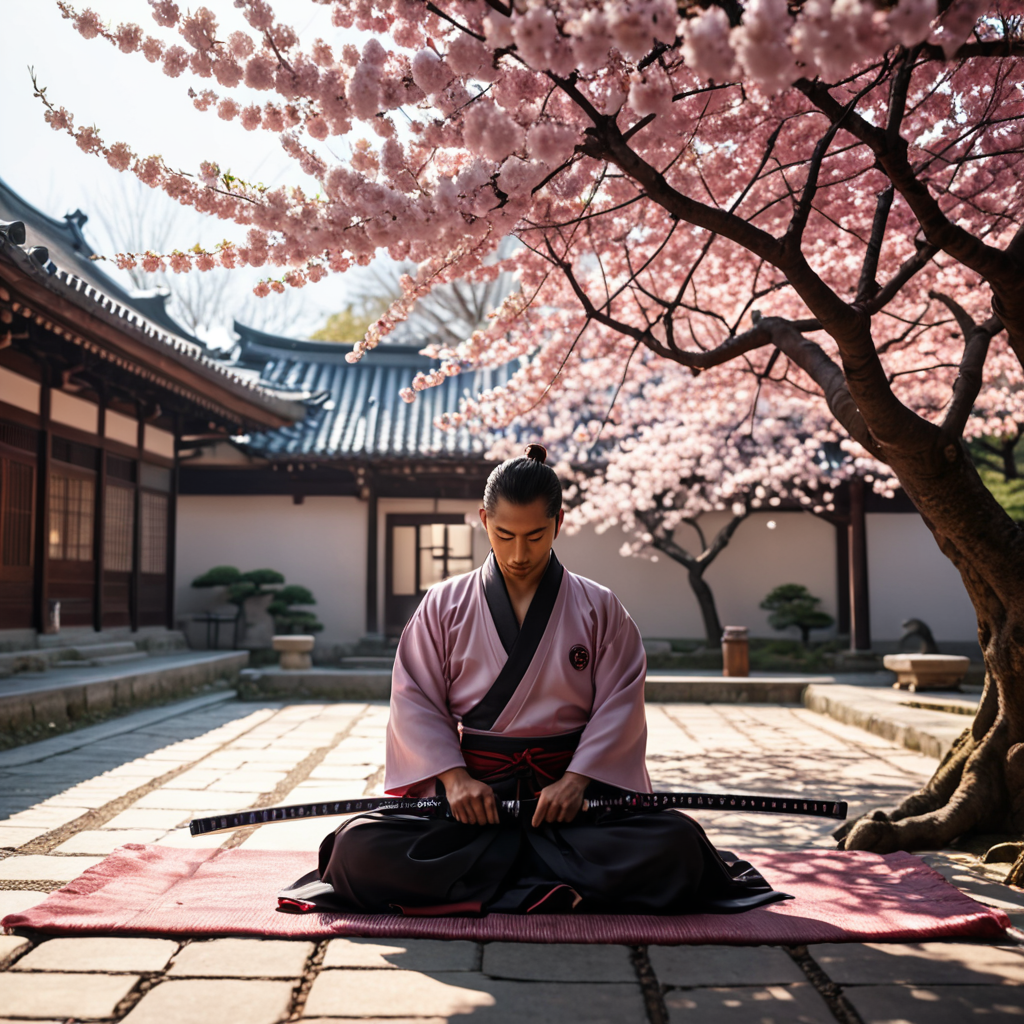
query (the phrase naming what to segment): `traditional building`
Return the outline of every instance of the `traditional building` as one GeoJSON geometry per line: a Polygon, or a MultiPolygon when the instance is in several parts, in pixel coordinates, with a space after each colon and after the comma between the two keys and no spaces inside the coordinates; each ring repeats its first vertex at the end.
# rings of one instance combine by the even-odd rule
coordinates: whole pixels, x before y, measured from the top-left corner
{"type": "MultiPolygon", "coordinates": [[[[199,646],[207,639],[192,619],[211,605],[210,591],[191,588],[191,581],[215,565],[276,569],[315,593],[324,649],[371,634],[397,636],[429,584],[480,563],[488,552],[485,535],[472,527],[488,470],[488,438],[466,429],[446,433],[433,426],[439,413],[456,410],[461,397],[507,381],[513,366],[454,376],[406,406],[397,395],[418,371],[435,366],[411,345],[382,344],[354,365],[346,361],[350,346],[273,337],[236,323],[237,345],[231,353],[212,353],[171,318],[159,293],[129,294],[99,268],[82,232],[84,214],[53,220],[22,201],[0,184],[0,311],[0,646],[26,645],[25,634],[57,628],[80,629],[184,627],[199,646]]],[[[779,583],[802,582],[863,646],[895,641],[903,618],[922,617],[945,644],[973,644],[974,615],[961,582],[908,502],[845,492],[832,522],[799,510],[775,509],[750,516],[708,573],[723,621],[750,626],[754,635],[772,635],[759,601],[779,583]]],[[[618,556],[622,536],[588,529],[557,541],[564,564],[613,588],[648,637],[702,636],[700,616],[680,565],[618,556]]],[[[702,525],[714,532],[720,515],[710,514],[702,525]]]]}
{"type": "Polygon", "coordinates": [[[305,415],[305,408],[224,367],[170,317],[159,294],[132,296],[99,269],[81,231],[86,217],[78,211],[58,222],[29,206],[0,182],[0,642],[5,646],[31,645],[31,633],[71,629],[173,627],[178,447],[194,441],[278,429],[305,415]]]}
{"type": "MultiPolygon", "coordinates": [[[[466,514],[474,512],[492,463],[486,459],[487,439],[466,429],[444,432],[433,424],[441,412],[457,410],[461,396],[506,382],[512,368],[477,371],[450,378],[406,405],[398,395],[416,373],[436,365],[408,345],[382,344],[354,364],[345,361],[353,346],[274,337],[236,323],[239,342],[231,358],[235,372],[250,373],[260,386],[304,395],[308,411],[303,421],[275,430],[254,431],[227,444],[207,444],[182,460],[180,483],[183,504],[182,545],[188,548],[182,580],[202,572],[217,551],[232,551],[241,568],[255,568],[254,557],[314,591],[331,640],[354,639],[362,633],[398,635],[428,585],[480,563],[487,549],[481,534],[466,523],[466,514]],[[260,548],[231,537],[231,522],[246,520],[260,548]],[[209,530],[214,519],[224,527],[214,543],[209,530]]],[[[202,599],[182,587],[178,596],[185,610],[202,599]]]]}
{"type": "MultiPolygon", "coordinates": [[[[410,346],[382,344],[353,365],[345,360],[351,346],[276,338],[236,323],[238,342],[230,361],[237,372],[250,374],[261,386],[304,395],[308,414],[297,423],[203,446],[182,457],[179,506],[179,606],[184,618],[208,605],[209,592],[190,589],[188,581],[216,564],[274,568],[313,591],[324,627],[323,651],[370,633],[396,637],[430,583],[481,563],[489,548],[482,530],[473,527],[490,462],[486,461],[487,439],[466,430],[442,432],[433,425],[438,414],[457,409],[459,398],[505,381],[513,367],[452,377],[406,406],[397,395],[418,371],[435,366],[410,346]]],[[[838,493],[836,512],[827,519],[793,507],[757,512],[746,521],[708,573],[723,620],[751,626],[754,635],[773,635],[759,602],[779,583],[806,584],[861,649],[898,639],[903,619],[916,616],[931,624],[940,640],[972,646],[975,627],[972,609],[957,575],[904,495],[888,501],[863,487],[838,493]]],[[[700,637],[704,630],[683,568],[672,562],[619,557],[623,535],[587,529],[557,541],[564,564],[613,588],[648,637],[700,637]]],[[[713,533],[724,514],[712,514],[702,522],[713,533]]]]}

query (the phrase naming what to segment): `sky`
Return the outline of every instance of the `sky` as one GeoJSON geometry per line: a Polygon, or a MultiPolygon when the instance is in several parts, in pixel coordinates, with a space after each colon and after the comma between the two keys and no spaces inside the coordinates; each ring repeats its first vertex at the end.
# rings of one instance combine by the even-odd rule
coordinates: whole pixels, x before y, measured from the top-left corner
{"type": "MultiPolygon", "coordinates": [[[[0,147],[0,177],[26,200],[54,217],[79,209],[94,215],[84,231],[97,252],[108,253],[117,242],[103,224],[102,211],[125,201],[126,188],[136,188],[131,175],[112,170],[102,158],[82,153],[67,134],[55,132],[44,122],[44,105],[34,97],[29,66],[52,103],[72,111],[77,125],[94,125],[106,143],[124,139],[137,153],[160,153],[170,165],[192,172],[204,160],[212,160],[241,178],[270,185],[311,183],[285,155],[275,134],[261,131],[245,132],[238,123],[221,121],[214,111],[197,112],[187,95],[189,89],[218,88],[215,82],[186,74],[171,80],[140,54],[123,54],[103,39],[84,40],[61,15],[55,0],[0,0],[0,36],[4,41],[5,58],[0,63],[0,108],[3,112],[3,143],[0,147]]],[[[302,337],[342,306],[350,286],[341,276],[335,275],[288,297],[286,310],[268,314],[278,332],[302,337]],[[283,318],[294,330],[280,327],[283,318]]],[[[175,219],[172,249],[239,237],[239,229],[229,223],[199,217],[157,192],[144,189],[157,221],[169,212],[175,219]]],[[[274,0],[279,19],[293,25],[305,44],[320,36],[335,45],[356,38],[330,26],[330,7],[303,0],[274,0]]],[[[80,7],[91,6],[107,23],[136,22],[147,33],[172,42],[178,35],[154,23],[147,0],[86,0],[80,7]]],[[[251,286],[260,275],[248,269],[231,282],[226,300],[252,311],[251,286]]],[[[222,36],[246,25],[230,0],[204,0],[218,16],[222,36]]],[[[228,338],[224,328],[212,332],[212,341],[225,344],[228,338]]],[[[327,140],[335,154],[342,154],[343,140],[327,140]]],[[[252,94],[243,89],[234,94],[240,99],[252,94]]],[[[272,296],[263,302],[282,301],[272,296]]]]}

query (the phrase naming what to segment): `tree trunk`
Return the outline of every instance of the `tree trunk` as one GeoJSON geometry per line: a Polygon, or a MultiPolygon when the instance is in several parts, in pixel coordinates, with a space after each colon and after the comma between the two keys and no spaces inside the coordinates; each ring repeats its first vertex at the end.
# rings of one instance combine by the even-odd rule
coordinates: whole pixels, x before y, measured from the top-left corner
{"type": "Polygon", "coordinates": [[[704,625],[706,643],[711,647],[716,647],[721,644],[722,630],[713,593],[710,587],[703,577],[704,566],[689,569],[689,583],[699,605],[704,625]]]}
{"type": "MultiPolygon", "coordinates": [[[[947,439],[937,452],[893,453],[889,462],[944,553],[958,569],[977,613],[979,641],[986,665],[985,685],[978,713],[926,785],[889,812],[877,810],[846,826],[836,834],[845,848],[884,851],[938,849],[970,833],[1005,834],[1024,839],[1024,535],[982,483],[961,442],[947,439]]],[[[1024,876],[1024,855],[1015,866],[1010,876],[1024,876]]]]}

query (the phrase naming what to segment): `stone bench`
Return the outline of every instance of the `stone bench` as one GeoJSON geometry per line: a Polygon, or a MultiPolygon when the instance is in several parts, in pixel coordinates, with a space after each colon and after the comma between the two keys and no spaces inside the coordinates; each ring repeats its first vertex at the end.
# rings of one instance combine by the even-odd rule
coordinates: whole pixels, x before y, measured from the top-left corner
{"type": "Polygon", "coordinates": [[[911,692],[931,690],[956,690],[966,674],[970,664],[970,658],[963,656],[936,654],[889,654],[884,657],[883,661],[885,668],[897,674],[897,679],[893,686],[898,689],[906,689],[911,692]]]}

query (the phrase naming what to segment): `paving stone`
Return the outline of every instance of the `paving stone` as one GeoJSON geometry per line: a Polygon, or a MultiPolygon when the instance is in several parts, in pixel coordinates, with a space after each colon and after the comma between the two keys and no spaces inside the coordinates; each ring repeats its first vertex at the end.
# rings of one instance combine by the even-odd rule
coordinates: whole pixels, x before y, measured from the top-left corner
{"type": "Polygon", "coordinates": [[[117,815],[100,827],[106,829],[169,829],[179,826],[188,816],[187,812],[179,810],[157,809],[140,809],[136,807],[132,807],[117,815]]]}
{"type": "Polygon", "coordinates": [[[140,829],[100,829],[78,832],[52,851],[59,854],[108,854],[118,847],[128,843],[153,843],[164,836],[168,830],[140,829]]]}
{"type": "Polygon", "coordinates": [[[808,947],[809,953],[832,980],[841,985],[901,984],[922,985],[982,985],[1003,984],[1024,985],[1024,948],[952,942],[924,942],[908,944],[821,944],[808,947]]]}
{"type": "Polygon", "coordinates": [[[214,834],[192,837],[187,827],[183,826],[169,832],[153,845],[176,848],[203,849],[216,849],[229,837],[224,834],[214,834]]]}
{"type": "Polygon", "coordinates": [[[824,1000],[812,986],[805,983],[787,986],[700,988],[671,990],[664,996],[671,1024],[835,1024],[835,1019],[824,1000]]]}
{"type": "Polygon", "coordinates": [[[664,985],[683,987],[722,987],[734,985],[775,985],[805,982],[806,976],[785,951],[776,947],[764,946],[747,947],[707,945],[703,946],[688,946],[649,946],[648,952],[649,959],[659,982],[664,985]]]}
{"type": "Polygon", "coordinates": [[[12,890],[0,889],[0,919],[9,914],[20,913],[41,902],[47,897],[48,893],[35,890],[19,889],[12,890]]]}
{"type": "Polygon", "coordinates": [[[12,970],[39,971],[60,971],[73,970],[79,972],[138,973],[162,971],[180,944],[170,939],[144,938],[77,936],[66,938],[55,938],[41,943],[17,963],[12,970]]]}
{"type": "Polygon", "coordinates": [[[11,971],[3,974],[0,984],[5,1012],[15,1018],[62,1018],[90,1019],[110,1017],[115,1007],[139,979],[131,975],[80,974],[73,973],[53,974],[34,974],[11,971]]]}
{"type": "Polygon", "coordinates": [[[104,858],[79,856],[65,857],[54,857],[43,855],[14,855],[0,861],[0,880],[45,880],[70,881],[89,868],[99,863],[104,858]]]}
{"type": "Polygon", "coordinates": [[[4,822],[5,825],[18,827],[27,826],[45,826],[47,830],[51,830],[69,822],[87,812],[88,808],[82,807],[54,806],[46,802],[9,815],[4,822]]]}
{"type": "Polygon", "coordinates": [[[21,953],[31,945],[28,939],[18,936],[0,935],[0,965],[10,962],[13,958],[21,953]]]}
{"type": "Polygon", "coordinates": [[[0,825],[0,848],[15,849],[45,834],[50,830],[48,826],[22,826],[0,825]]]}
{"type": "Polygon", "coordinates": [[[520,1024],[522,1020],[557,1021],[561,1024],[644,1024],[647,1019],[638,985],[613,984],[598,986],[568,983],[529,983],[490,979],[480,974],[461,972],[424,974],[410,971],[330,970],[321,972],[313,983],[305,1010],[307,1017],[431,1017],[450,1018],[469,1013],[473,1024],[520,1024]]]}
{"type": "Polygon", "coordinates": [[[208,811],[223,811],[233,807],[239,794],[228,795],[204,790],[174,790],[159,788],[140,798],[133,806],[139,809],[177,810],[185,812],[208,811]]]}
{"type": "Polygon", "coordinates": [[[183,948],[168,971],[168,976],[237,978],[297,978],[302,975],[306,961],[314,948],[312,943],[294,941],[226,938],[191,943],[183,948]]]}
{"type": "Polygon", "coordinates": [[[495,942],[484,945],[482,973],[492,977],[529,981],[634,983],[638,980],[626,947],[618,945],[524,943],[495,942]]]}
{"type": "Polygon", "coordinates": [[[309,778],[319,780],[366,780],[379,769],[380,765],[362,764],[350,764],[338,765],[322,763],[310,772],[309,778]]]}
{"type": "Polygon", "coordinates": [[[329,941],[322,968],[373,968],[402,969],[416,971],[472,971],[477,969],[478,948],[475,942],[455,940],[456,941],[403,939],[390,942],[362,938],[346,939],[342,938],[329,941]]]}
{"type": "MultiPolygon", "coordinates": [[[[242,847],[248,850],[275,850],[279,851],[316,850],[326,835],[336,827],[337,819],[303,819],[299,820],[279,822],[259,827],[242,843],[242,847]]],[[[227,836],[221,834],[219,838],[223,841],[227,836]]]]}
{"type": "Polygon", "coordinates": [[[879,985],[847,988],[843,992],[859,1013],[864,1024],[962,1024],[975,1020],[989,1024],[1018,1024],[1024,1016],[1024,990],[1018,987],[961,985],[949,986],[920,986],[879,985]]]}
{"type": "Polygon", "coordinates": [[[260,792],[271,792],[288,774],[284,772],[254,771],[238,771],[229,773],[210,785],[207,789],[212,792],[219,792],[234,793],[255,791],[260,792]]]}
{"type": "Polygon", "coordinates": [[[192,979],[164,981],[148,991],[124,1019],[123,1024],[220,1024],[233,1021],[243,1021],[247,1024],[275,1024],[286,1017],[290,1007],[293,985],[284,981],[192,979]]]}

